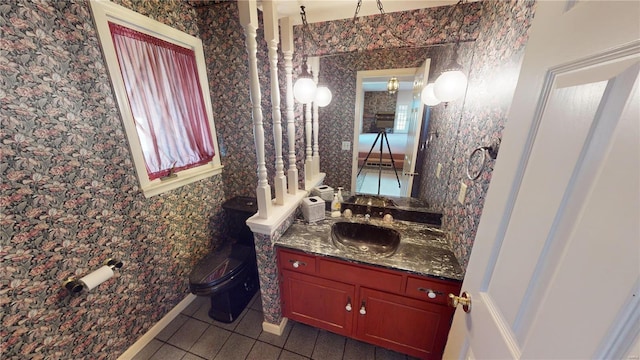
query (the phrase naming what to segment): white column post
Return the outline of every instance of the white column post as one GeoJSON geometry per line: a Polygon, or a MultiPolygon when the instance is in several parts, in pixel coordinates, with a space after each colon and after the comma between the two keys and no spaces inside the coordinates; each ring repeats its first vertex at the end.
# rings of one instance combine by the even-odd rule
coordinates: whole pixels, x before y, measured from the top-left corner
{"type": "Polygon", "coordinates": [[[293,52],[294,48],[293,41],[293,20],[289,17],[280,19],[280,23],[282,31],[282,49],[284,61],[286,82],[286,106],[287,128],[288,150],[288,168],[287,172],[288,184],[288,194],[295,195],[298,189],[298,171],[296,162],[295,143],[296,145],[295,130],[294,97],[293,94],[293,52]]]}
{"type": "MultiPolygon", "coordinates": [[[[305,155],[306,153],[305,162],[305,180],[311,180],[314,178],[313,169],[312,146],[312,107],[311,103],[304,105],[305,111],[305,155]]],[[[306,63],[301,66],[309,67],[309,63],[308,58],[306,63]]]]}
{"type": "MultiPolygon", "coordinates": [[[[313,179],[320,173],[319,146],[319,108],[316,102],[314,100],[313,105],[313,117],[312,121],[313,143],[312,148],[313,170],[313,179]]],[[[319,71],[319,57],[312,57],[310,59],[314,82],[318,85],[319,71]]]]}
{"type": "Polygon", "coordinates": [[[275,194],[275,205],[284,205],[284,197],[287,190],[287,180],[284,174],[284,164],[282,154],[282,135],[279,80],[278,77],[278,55],[277,51],[279,42],[279,30],[276,5],[274,0],[263,0],[263,18],[265,29],[265,38],[268,44],[268,53],[270,65],[271,99],[272,105],[273,130],[275,153],[275,176],[274,180],[275,194]]]}
{"type": "Polygon", "coordinates": [[[256,192],[258,205],[258,217],[264,219],[268,218],[272,208],[271,199],[271,190],[267,178],[267,172],[265,164],[265,156],[263,118],[261,106],[261,93],[259,83],[256,54],[257,50],[256,32],[258,27],[258,21],[256,0],[245,0],[237,2],[239,11],[239,18],[245,32],[246,46],[249,60],[250,86],[250,95],[251,95],[254,138],[256,150],[258,183],[256,192]]]}

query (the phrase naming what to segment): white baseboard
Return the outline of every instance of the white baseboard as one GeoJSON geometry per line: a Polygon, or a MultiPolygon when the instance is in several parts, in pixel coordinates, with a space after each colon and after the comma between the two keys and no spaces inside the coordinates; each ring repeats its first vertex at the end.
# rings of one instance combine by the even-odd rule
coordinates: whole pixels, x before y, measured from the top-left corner
{"type": "Polygon", "coordinates": [[[153,326],[132,345],[121,355],[118,358],[118,360],[130,360],[152,340],[175,318],[193,301],[198,297],[192,294],[189,294],[153,326]]]}
{"type": "Polygon", "coordinates": [[[266,332],[276,335],[281,336],[284,331],[285,328],[289,318],[283,317],[280,323],[281,324],[274,324],[263,321],[262,326],[263,330],[266,332]]]}

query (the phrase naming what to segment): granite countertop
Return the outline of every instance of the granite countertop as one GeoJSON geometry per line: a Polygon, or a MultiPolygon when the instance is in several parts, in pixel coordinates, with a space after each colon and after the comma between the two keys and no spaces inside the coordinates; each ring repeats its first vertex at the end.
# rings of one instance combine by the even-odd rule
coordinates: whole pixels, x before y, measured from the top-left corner
{"type": "Polygon", "coordinates": [[[442,231],[429,225],[412,222],[395,220],[391,223],[386,223],[377,218],[372,218],[370,224],[393,228],[402,234],[400,244],[396,252],[388,257],[384,257],[366,253],[346,252],[335,247],[330,239],[331,225],[336,222],[341,221],[362,222],[362,219],[331,218],[327,215],[326,219],[310,224],[301,219],[296,219],[292,225],[274,244],[278,246],[299,250],[307,253],[370,265],[379,266],[442,279],[461,281],[464,275],[458,261],[451,250],[450,245],[442,231]]]}

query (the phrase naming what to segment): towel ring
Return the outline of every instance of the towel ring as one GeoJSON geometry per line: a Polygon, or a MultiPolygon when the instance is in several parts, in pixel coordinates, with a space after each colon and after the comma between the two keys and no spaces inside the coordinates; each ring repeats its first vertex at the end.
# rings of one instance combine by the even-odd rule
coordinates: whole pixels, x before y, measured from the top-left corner
{"type": "Polygon", "coordinates": [[[484,169],[486,165],[487,154],[488,150],[487,147],[477,147],[471,154],[468,159],[466,166],[466,175],[469,180],[474,180],[478,179],[484,169]],[[473,157],[479,152],[480,152],[482,156],[482,164],[477,172],[471,174],[470,169],[473,157]]]}
{"type": "Polygon", "coordinates": [[[500,138],[491,144],[493,145],[487,146],[482,146],[475,149],[470,155],[467,162],[466,167],[466,174],[468,179],[472,181],[478,179],[482,172],[486,166],[487,160],[487,154],[492,159],[496,159],[499,148],[500,142],[500,138]],[[482,163],[480,167],[473,175],[470,171],[471,164],[473,158],[479,151],[482,156],[482,163]]]}

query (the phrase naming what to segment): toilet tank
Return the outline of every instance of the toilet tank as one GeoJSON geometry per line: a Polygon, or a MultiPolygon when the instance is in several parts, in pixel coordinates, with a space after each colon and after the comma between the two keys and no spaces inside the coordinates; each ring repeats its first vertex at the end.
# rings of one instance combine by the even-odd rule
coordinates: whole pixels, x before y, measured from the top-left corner
{"type": "Polygon", "coordinates": [[[222,206],[225,212],[225,216],[227,220],[227,226],[228,234],[242,244],[253,245],[253,234],[249,227],[246,224],[246,220],[258,212],[257,201],[255,197],[236,196],[224,202],[222,206]]]}

